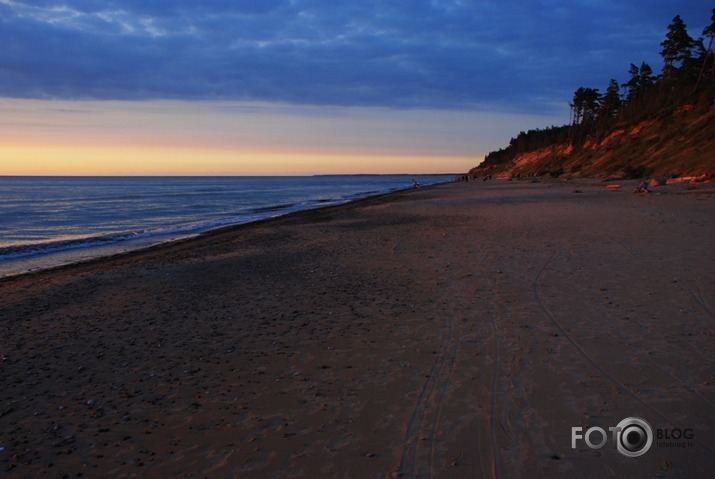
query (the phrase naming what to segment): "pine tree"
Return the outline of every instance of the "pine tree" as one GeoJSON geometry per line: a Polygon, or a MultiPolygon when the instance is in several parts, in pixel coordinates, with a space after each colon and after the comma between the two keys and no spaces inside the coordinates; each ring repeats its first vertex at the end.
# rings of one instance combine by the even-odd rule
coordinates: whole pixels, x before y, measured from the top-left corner
{"type": "Polygon", "coordinates": [[[639,70],[639,87],[641,92],[645,92],[649,88],[655,84],[656,80],[656,76],[653,76],[653,71],[649,64],[643,61],[639,70]]]}
{"type": "Polygon", "coordinates": [[[607,88],[606,93],[602,96],[601,104],[598,115],[599,121],[601,128],[605,127],[610,121],[617,116],[621,108],[622,102],[620,92],[620,87],[618,83],[615,79],[611,79],[607,88]]]}
{"type": "Polygon", "coordinates": [[[704,52],[704,56],[700,73],[698,80],[699,85],[704,73],[709,75],[712,80],[715,81],[715,60],[712,49],[715,38],[715,9],[712,9],[711,24],[703,29],[702,36],[708,40],[708,46],[704,52]],[[708,66],[710,70],[708,73],[708,66]]]}
{"type": "Polygon", "coordinates": [[[571,106],[572,110],[573,126],[578,128],[573,128],[571,133],[577,137],[586,134],[592,133],[592,129],[595,127],[602,96],[597,89],[580,87],[575,92],[571,106]]]}
{"type": "Polygon", "coordinates": [[[640,68],[633,64],[631,62],[629,70],[630,78],[628,82],[622,84],[622,87],[627,88],[626,102],[633,103],[637,101],[645,92],[649,88],[655,83],[655,78],[653,75],[653,71],[649,64],[645,62],[642,62],[640,68]]]}
{"type": "Polygon", "coordinates": [[[685,78],[689,72],[687,68],[692,66],[691,63],[693,55],[693,51],[697,45],[697,42],[691,38],[687,31],[686,26],[679,15],[675,15],[671,24],[668,27],[665,40],[661,43],[662,49],[660,54],[663,58],[664,62],[662,77],[664,81],[671,81],[685,78]]]}
{"type": "Polygon", "coordinates": [[[628,91],[626,97],[626,101],[629,102],[634,101],[637,97],[639,93],[640,89],[640,75],[639,68],[635,64],[631,63],[628,72],[630,76],[629,80],[621,85],[622,87],[627,88],[628,91]]]}

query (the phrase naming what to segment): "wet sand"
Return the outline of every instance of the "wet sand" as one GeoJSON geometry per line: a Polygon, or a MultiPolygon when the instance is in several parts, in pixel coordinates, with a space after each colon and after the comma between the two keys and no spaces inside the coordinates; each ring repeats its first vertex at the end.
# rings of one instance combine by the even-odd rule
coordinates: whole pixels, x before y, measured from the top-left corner
{"type": "Polygon", "coordinates": [[[525,478],[536,477],[706,477],[715,467],[715,188],[674,185],[657,189],[658,194],[632,194],[630,182],[620,190],[609,190],[599,181],[529,183],[496,180],[452,184],[403,192],[229,229],[164,247],[0,281],[0,477],[356,477],[525,478]],[[590,449],[582,439],[572,448],[572,426],[609,428],[630,416],[641,417],[660,432],[688,431],[689,439],[656,444],[640,458],[624,457],[610,440],[600,449],[590,449]]]}

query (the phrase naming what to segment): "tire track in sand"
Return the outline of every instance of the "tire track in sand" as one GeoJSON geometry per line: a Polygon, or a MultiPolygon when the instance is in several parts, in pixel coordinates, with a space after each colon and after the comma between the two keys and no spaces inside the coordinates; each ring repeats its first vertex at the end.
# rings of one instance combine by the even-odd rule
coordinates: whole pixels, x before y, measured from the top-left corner
{"type": "Polygon", "coordinates": [[[459,345],[459,331],[455,321],[452,317],[447,317],[444,324],[439,347],[424,384],[417,399],[412,415],[407,424],[401,461],[397,473],[397,477],[434,477],[434,453],[437,428],[442,405],[450,380],[451,373],[454,368],[459,345]],[[427,448],[423,447],[423,443],[427,443],[427,448]],[[425,431],[429,432],[428,436],[425,431]]]}
{"type": "MultiPolygon", "coordinates": [[[[694,291],[689,282],[684,282],[685,286],[692,296],[695,301],[712,320],[715,320],[715,313],[708,303],[703,297],[701,288],[699,283],[695,283],[695,289],[694,291]]],[[[659,272],[653,270],[652,264],[632,251],[632,249],[620,241],[615,241],[634,258],[643,264],[645,268],[652,270],[654,275],[659,272]]]]}
{"type": "MultiPolygon", "coordinates": [[[[490,417],[489,425],[491,437],[492,461],[492,477],[496,478],[500,478],[504,477],[502,463],[497,444],[497,439],[496,435],[497,429],[497,398],[499,386],[500,352],[501,345],[500,337],[501,333],[497,324],[497,315],[492,315],[492,324],[494,332],[494,363],[492,377],[490,417]]],[[[499,309],[498,319],[503,320],[502,310],[499,309]]]]}
{"type": "MultiPolygon", "coordinates": [[[[534,297],[542,312],[554,325],[560,332],[586,361],[604,377],[614,384],[618,391],[629,396],[639,403],[654,414],[672,426],[682,429],[675,421],[659,410],[654,407],[624,385],[608,372],[584,350],[582,346],[572,337],[555,317],[548,307],[544,303],[539,292],[539,288],[542,276],[544,272],[557,255],[558,253],[554,252],[539,270],[532,284],[532,290],[534,297]]],[[[696,441],[701,445],[713,453],[715,453],[715,448],[701,441],[696,441]]]]}
{"type": "MultiPolygon", "coordinates": [[[[427,374],[427,378],[418,396],[404,437],[402,458],[395,475],[399,477],[424,478],[432,478],[445,471],[439,470],[436,458],[437,446],[440,438],[438,430],[446,397],[452,383],[452,377],[458,362],[462,337],[461,326],[465,318],[473,314],[462,307],[453,307],[451,313],[445,317],[439,344],[439,348],[427,374]]],[[[499,403],[500,371],[502,367],[501,350],[501,338],[502,333],[499,323],[503,321],[503,312],[496,298],[491,299],[490,327],[489,342],[483,351],[491,355],[493,365],[489,370],[485,369],[485,382],[489,388],[489,418],[484,424],[484,432],[489,439],[490,452],[483,457],[484,461],[478,463],[487,466],[480,472],[483,476],[498,478],[505,477],[497,440],[499,426],[498,409],[499,403]]],[[[450,299],[450,304],[469,305],[470,302],[461,297],[465,294],[458,288],[449,288],[443,294],[450,299]]]]}
{"type": "MultiPolygon", "coordinates": [[[[690,386],[687,382],[653,359],[647,354],[637,348],[633,347],[628,341],[624,341],[621,334],[615,334],[611,331],[602,329],[602,331],[609,335],[613,340],[634,353],[642,360],[647,362],[682,386],[684,390],[695,396],[712,408],[715,408],[715,403],[690,386]]],[[[652,266],[652,264],[646,261],[641,257],[637,255],[626,245],[621,241],[612,241],[626,251],[633,258],[642,264],[640,270],[651,270],[650,276],[654,276],[658,273],[652,266]]],[[[701,355],[703,350],[699,347],[688,340],[678,339],[677,343],[688,348],[694,353],[701,355]]],[[[641,330],[645,330],[652,333],[652,327],[641,322],[634,318],[629,318],[629,323],[636,324],[641,330]]],[[[691,294],[694,300],[699,303],[708,313],[710,312],[701,297],[699,302],[695,294],[687,284],[685,287],[691,294]]],[[[702,296],[699,285],[695,284],[701,296],[702,296]]],[[[705,361],[707,360],[704,356],[701,360],[705,361]]],[[[640,331],[638,334],[643,335],[640,331]]]]}
{"type": "Polygon", "coordinates": [[[715,320],[715,314],[709,305],[704,299],[703,297],[701,288],[699,284],[696,284],[695,287],[696,291],[694,291],[689,285],[688,288],[694,299],[701,307],[710,317],[711,319],[715,320]]]}

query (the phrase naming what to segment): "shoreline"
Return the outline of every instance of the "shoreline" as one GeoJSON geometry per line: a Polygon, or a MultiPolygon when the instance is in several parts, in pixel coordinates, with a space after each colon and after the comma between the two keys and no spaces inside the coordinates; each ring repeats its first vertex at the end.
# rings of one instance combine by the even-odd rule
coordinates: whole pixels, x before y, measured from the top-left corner
{"type": "MultiPolygon", "coordinates": [[[[6,267],[10,272],[0,274],[0,280],[78,264],[129,254],[184,241],[195,239],[214,232],[275,219],[303,212],[341,206],[373,197],[379,197],[403,191],[409,191],[413,187],[405,187],[385,192],[369,194],[352,199],[332,202],[328,205],[312,205],[305,208],[279,213],[272,216],[267,216],[210,227],[207,229],[185,234],[175,233],[168,233],[164,236],[173,236],[175,237],[162,240],[154,240],[153,237],[115,241],[102,245],[98,245],[54,251],[7,259],[7,264],[17,263],[17,268],[6,267]],[[26,263],[30,265],[47,263],[47,257],[56,259],[49,262],[50,266],[35,266],[23,271],[17,271],[25,268],[26,263]],[[61,259],[67,257],[73,259],[61,259]]],[[[267,213],[276,212],[282,209],[282,205],[265,207],[252,213],[267,213]]],[[[331,175],[335,176],[376,176],[374,175],[331,175]]],[[[432,184],[425,187],[441,184],[451,183],[447,181],[432,184]]],[[[423,176],[433,177],[436,175],[411,175],[416,177],[423,176]]],[[[403,175],[381,175],[385,176],[405,176],[403,175]]]]}
{"type": "Polygon", "coordinates": [[[0,323],[5,341],[0,372],[0,469],[8,478],[47,474],[92,477],[197,477],[268,477],[298,475],[309,477],[555,477],[629,475],[704,477],[715,465],[715,380],[713,252],[715,191],[710,185],[687,192],[677,185],[650,196],[607,190],[602,182],[575,181],[449,183],[364,198],[352,202],[214,230],[200,236],[129,253],[0,279],[0,323]],[[572,449],[572,427],[607,429],[632,416],[644,418],[654,429],[692,431],[689,447],[654,447],[640,458],[623,457],[611,442],[596,451],[582,441],[572,449]]]}

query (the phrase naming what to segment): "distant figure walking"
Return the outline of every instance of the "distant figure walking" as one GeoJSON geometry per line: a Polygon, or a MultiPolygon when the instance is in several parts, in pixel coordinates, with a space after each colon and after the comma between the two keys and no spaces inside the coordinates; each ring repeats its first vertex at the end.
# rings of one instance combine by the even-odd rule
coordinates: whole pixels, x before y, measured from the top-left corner
{"type": "Polygon", "coordinates": [[[421,188],[421,185],[414,179],[412,179],[413,183],[413,187],[416,188],[421,188]]]}

